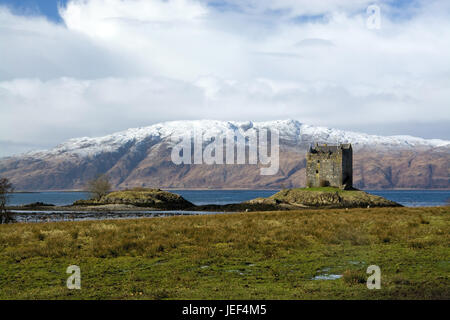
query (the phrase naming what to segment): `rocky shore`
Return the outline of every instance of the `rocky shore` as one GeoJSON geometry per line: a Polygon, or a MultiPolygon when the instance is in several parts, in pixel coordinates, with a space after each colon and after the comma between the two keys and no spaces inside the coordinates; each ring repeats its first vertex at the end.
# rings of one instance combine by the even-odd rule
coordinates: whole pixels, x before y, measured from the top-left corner
{"type": "Polygon", "coordinates": [[[99,199],[83,200],[79,200],[74,203],[73,206],[105,206],[109,207],[118,205],[117,209],[121,208],[124,206],[129,209],[130,206],[145,208],[168,210],[183,210],[196,206],[179,195],[159,189],[137,188],[128,190],[120,191],[114,191],[99,199]]]}
{"type": "Polygon", "coordinates": [[[99,199],[79,200],[68,206],[54,206],[50,204],[39,203],[9,208],[15,210],[75,211],[79,212],[90,211],[109,212],[159,210],[200,211],[229,212],[268,211],[277,211],[307,209],[315,208],[319,209],[328,208],[356,208],[379,207],[398,207],[402,205],[379,196],[372,195],[360,190],[343,190],[326,186],[325,188],[309,188],[285,189],[267,198],[259,198],[237,204],[215,205],[195,205],[177,194],[157,189],[138,188],[112,192],[99,199]]]}
{"type": "Polygon", "coordinates": [[[288,210],[292,210],[304,208],[354,208],[377,207],[401,207],[402,205],[379,196],[373,195],[357,189],[349,190],[342,190],[338,188],[328,187],[320,188],[307,188],[285,189],[268,198],[258,198],[247,202],[250,204],[271,205],[288,210]]]}

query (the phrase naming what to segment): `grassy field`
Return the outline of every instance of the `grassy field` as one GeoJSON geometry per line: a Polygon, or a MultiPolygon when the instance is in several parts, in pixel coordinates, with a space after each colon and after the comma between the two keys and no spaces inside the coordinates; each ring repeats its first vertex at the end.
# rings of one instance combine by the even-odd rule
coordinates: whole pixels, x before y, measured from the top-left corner
{"type": "Polygon", "coordinates": [[[185,216],[131,220],[122,220],[4,225],[0,225],[0,299],[450,299],[450,207],[430,208],[385,208],[338,210],[307,210],[288,212],[262,212],[208,216],[185,216]],[[369,265],[378,265],[381,269],[381,290],[368,290],[366,286],[366,270],[369,265]],[[81,269],[81,290],[66,289],[66,267],[77,264],[81,269]],[[319,275],[344,275],[336,280],[312,280],[319,275]]]}

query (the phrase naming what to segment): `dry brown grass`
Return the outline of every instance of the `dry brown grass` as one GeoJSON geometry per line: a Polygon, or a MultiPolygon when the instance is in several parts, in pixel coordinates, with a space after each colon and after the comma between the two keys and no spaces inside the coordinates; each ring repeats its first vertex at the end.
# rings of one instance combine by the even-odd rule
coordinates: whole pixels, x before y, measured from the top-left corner
{"type": "Polygon", "coordinates": [[[405,243],[412,248],[420,249],[432,246],[443,241],[450,243],[450,235],[448,207],[427,209],[397,208],[298,211],[292,212],[266,212],[218,215],[214,216],[185,216],[157,219],[122,220],[50,223],[42,224],[21,224],[2,226],[0,234],[0,247],[2,252],[18,259],[22,259],[35,256],[51,257],[70,256],[116,257],[121,256],[156,256],[163,252],[173,250],[196,250],[198,256],[211,255],[219,246],[223,254],[231,253],[235,250],[247,250],[260,251],[264,255],[274,255],[277,251],[308,247],[317,244],[334,244],[347,243],[354,246],[384,243],[405,243]],[[438,224],[429,224],[439,216],[444,220],[438,224]]]}
{"type": "Polygon", "coordinates": [[[338,210],[311,210],[276,212],[263,212],[199,216],[180,216],[167,218],[4,225],[0,226],[0,282],[3,290],[0,297],[30,298],[35,297],[51,298],[68,295],[64,288],[65,268],[71,264],[82,264],[87,273],[89,287],[74,297],[97,298],[134,298],[143,291],[142,298],[158,299],[171,298],[256,298],[379,298],[449,298],[449,281],[445,274],[450,258],[450,207],[429,208],[385,208],[338,210]],[[371,263],[382,267],[384,291],[369,292],[363,283],[365,267],[371,263]],[[331,282],[310,280],[324,267],[331,267],[334,273],[342,274],[344,278],[331,282]],[[56,281],[53,289],[44,289],[50,278],[56,281]],[[60,271],[49,273],[57,265],[60,271]],[[17,289],[18,283],[22,283],[21,291],[17,289]]]}

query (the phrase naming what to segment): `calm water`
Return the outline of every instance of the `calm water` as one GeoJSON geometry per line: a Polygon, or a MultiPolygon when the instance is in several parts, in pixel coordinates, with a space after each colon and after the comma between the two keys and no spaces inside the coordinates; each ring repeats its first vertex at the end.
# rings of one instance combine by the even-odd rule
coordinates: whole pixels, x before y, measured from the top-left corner
{"type": "Polygon", "coordinates": [[[378,195],[401,204],[405,206],[413,207],[422,206],[440,206],[446,204],[447,201],[450,201],[450,190],[364,190],[372,194],[378,195]]]}
{"type": "MultiPolygon", "coordinates": [[[[197,205],[212,204],[222,204],[237,203],[253,199],[259,197],[268,197],[279,191],[277,190],[172,190],[170,191],[179,194],[191,202],[197,205]]],[[[450,190],[366,190],[370,193],[381,196],[406,206],[439,206],[445,204],[450,197],[450,190]]],[[[79,199],[86,199],[90,196],[84,192],[40,192],[36,193],[17,193],[12,195],[10,199],[10,205],[21,205],[36,202],[42,202],[57,205],[68,205],[79,199]]]]}
{"type": "Polygon", "coordinates": [[[134,219],[143,218],[162,217],[186,215],[204,215],[219,214],[224,212],[210,212],[188,211],[131,211],[109,212],[87,212],[65,211],[31,211],[13,210],[15,222],[21,223],[34,222],[49,222],[72,221],[99,220],[122,219],[134,219]]]}

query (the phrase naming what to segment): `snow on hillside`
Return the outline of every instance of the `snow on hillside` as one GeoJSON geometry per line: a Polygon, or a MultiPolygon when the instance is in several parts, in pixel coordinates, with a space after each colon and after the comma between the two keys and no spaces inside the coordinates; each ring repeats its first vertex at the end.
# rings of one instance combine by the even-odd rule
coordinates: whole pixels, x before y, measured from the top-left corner
{"type": "Polygon", "coordinates": [[[26,157],[40,158],[49,156],[66,155],[92,156],[104,152],[113,152],[130,142],[138,143],[147,139],[176,141],[193,132],[201,132],[206,136],[215,136],[227,133],[238,133],[242,134],[250,130],[257,130],[262,128],[277,129],[281,139],[296,143],[304,139],[309,142],[314,141],[333,144],[340,143],[351,143],[356,146],[389,147],[437,147],[450,146],[450,141],[435,139],[425,139],[408,136],[380,136],[307,125],[294,120],[283,120],[260,122],[244,121],[246,122],[232,121],[198,120],[192,121],[174,121],[156,124],[151,126],[131,129],[101,137],[90,138],[86,137],[71,139],[50,150],[36,151],[25,154],[26,157]]]}
{"type": "Polygon", "coordinates": [[[406,135],[386,136],[371,135],[363,133],[333,129],[322,127],[317,127],[306,125],[302,125],[302,134],[307,134],[312,136],[321,141],[332,143],[352,143],[353,145],[370,146],[414,147],[418,147],[422,146],[429,147],[442,147],[450,145],[450,141],[438,139],[425,139],[406,135]]]}

